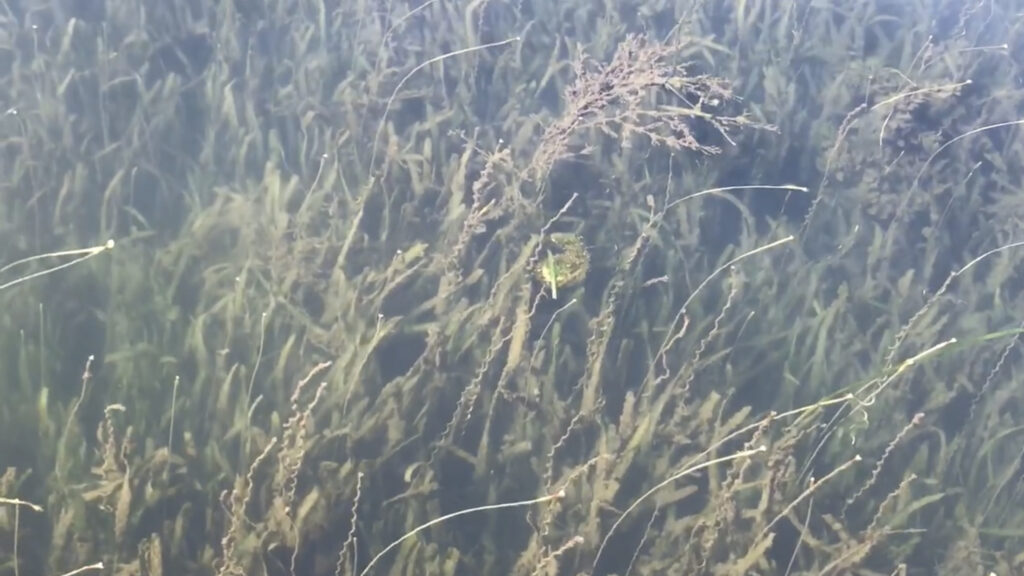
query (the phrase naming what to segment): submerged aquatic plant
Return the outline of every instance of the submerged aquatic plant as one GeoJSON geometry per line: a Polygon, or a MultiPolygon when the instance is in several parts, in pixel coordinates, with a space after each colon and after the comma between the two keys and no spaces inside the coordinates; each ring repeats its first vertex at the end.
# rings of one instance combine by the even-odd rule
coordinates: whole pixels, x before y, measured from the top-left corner
{"type": "MultiPolygon", "coordinates": [[[[119,255],[99,274],[52,275],[55,269],[0,268],[0,360],[5,368],[0,430],[0,576],[104,570],[114,574],[444,574],[624,574],[810,574],[1020,572],[1019,416],[1011,383],[1020,368],[1017,274],[1020,202],[1015,179],[1024,163],[1013,113],[1021,64],[1008,57],[1020,34],[998,2],[954,3],[950,18],[932,19],[920,3],[686,2],[621,12],[596,2],[266,2],[201,4],[108,2],[103,15],[38,6],[0,16],[0,90],[13,108],[1,118],[0,232],[2,257],[14,261],[34,246],[80,246],[86,238],[116,236],[119,255]],[[601,250],[593,263],[582,238],[601,250]],[[934,549],[949,551],[936,568],[934,549]]],[[[59,253],[58,267],[107,252],[105,247],[59,253]]]]}
{"type": "Polygon", "coordinates": [[[543,261],[538,264],[534,270],[534,277],[550,290],[552,299],[558,299],[558,290],[575,287],[583,283],[589,270],[589,254],[583,241],[578,235],[570,233],[554,233],[545,238],[545,244],[542,248],[545,254],[543,261]]]}

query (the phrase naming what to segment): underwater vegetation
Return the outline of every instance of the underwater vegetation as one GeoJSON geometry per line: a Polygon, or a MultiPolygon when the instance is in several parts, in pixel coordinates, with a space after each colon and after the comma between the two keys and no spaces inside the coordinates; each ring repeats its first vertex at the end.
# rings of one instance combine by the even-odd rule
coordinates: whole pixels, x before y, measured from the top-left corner
{"type": "Polygon", "coordinates": [[[832,1],[252,0],[229,2],[29,1],[0,3],[0,423],[0,575],[321,575],[947,575],[1024,573],[1024,417],[1019,384],[1024,245],[1023,16],[1011,0],[832,1]]]}
{"type": "Polygon", "coordinates": [[[551,233],[545,239],[546,247],[542,247],[546,254],[543,259],[534,269],[534,275],[539,282],[549,289],[553,299],[557,299],[558,289],[577,286],[585,280],[589,267],[589,255],[582,239],[573,234],[565,233],[551,233]]]}

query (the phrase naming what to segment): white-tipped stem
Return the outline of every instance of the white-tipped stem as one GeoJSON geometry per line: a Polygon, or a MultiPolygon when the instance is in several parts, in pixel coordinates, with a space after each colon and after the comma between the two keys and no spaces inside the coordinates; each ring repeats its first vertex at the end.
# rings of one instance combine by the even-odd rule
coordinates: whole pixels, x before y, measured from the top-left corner
{"type": "Polygon", "coordinates": [[[49,268],[0,284],[0,291],[7,289],[22,283],[72,266],[114,248],[115,243],[112,239],[101,245],[88,248],[54,252],[32,256],[15,261],[0,268],[0,274],[14,267],[41,259],[56,258],[70,256],[79,256],[68,262],[49,268]]]}
{"type": "Polygon", "coordinates": [[[385,555],[404,541],[420,532],[440,523],[458,517],[478,512],[530,506],[565,497],[564,489],[559,492],[534,499],[475,507],[459,511],[437,518],[415,528],[390,544],[375,556],[371,560],[364,569],[360,572],[360,576],[366,576],[377,562],[385,555]]]}

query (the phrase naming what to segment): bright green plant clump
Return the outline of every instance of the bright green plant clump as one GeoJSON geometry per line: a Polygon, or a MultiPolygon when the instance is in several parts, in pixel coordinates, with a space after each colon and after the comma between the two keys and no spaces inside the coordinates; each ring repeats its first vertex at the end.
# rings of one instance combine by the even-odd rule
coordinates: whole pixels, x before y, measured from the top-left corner
{"type": "Polygon", "coordinates": [[[544,256],[534,269],[534,277],[550,290],[553,299],[558,299],[558,290],[575,287],[583,283],[589,269],[589,254],[581,238],[575,234],[565,233],[555,233],[548,237],[542,249],[544,256]]]}

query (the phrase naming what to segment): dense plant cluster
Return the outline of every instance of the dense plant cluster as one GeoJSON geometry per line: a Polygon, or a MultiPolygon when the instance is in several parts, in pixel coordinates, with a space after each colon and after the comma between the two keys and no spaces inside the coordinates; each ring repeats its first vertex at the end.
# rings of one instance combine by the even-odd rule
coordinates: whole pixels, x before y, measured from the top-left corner
{"type": "Polygon", "coordinates": [[[0,575],[480,575],[1016,574],[1024,571],[1019,399],[1021,280],[1024,150],[1019,144],[1022,23],[1011,2],[720,1],[641,2],[277,0],[205,2],[9,2],[0,7],[0,166],[0,575]]]}

